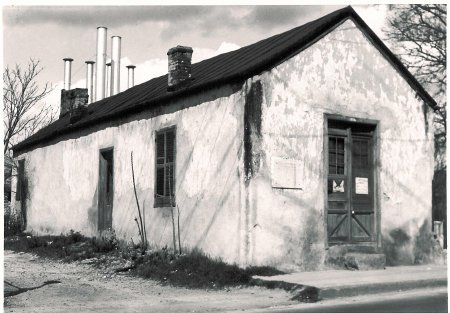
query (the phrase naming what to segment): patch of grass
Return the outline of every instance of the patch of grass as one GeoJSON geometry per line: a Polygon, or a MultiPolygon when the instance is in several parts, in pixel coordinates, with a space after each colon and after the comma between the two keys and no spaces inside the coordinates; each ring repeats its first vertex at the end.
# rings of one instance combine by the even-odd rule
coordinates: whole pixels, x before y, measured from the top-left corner
{"type": "Polygon", "coordinates": [[[94,237],[90,239],[90,243],[92,246],[95,252],[109,252],[114,250],[118,248],[119,244],[119,242],[116,237],[114,230],[104,231],[103,234],[98,238],[94,237]]]}
{"type": "Polygon", "coordinates": [[[84,236],[78,232],[70,231],[68,234],[56,236],[40,236],[24,235],[5,238],[4,244],[4,248],[10,250],[18,252],[30,252],[42,257],[54,259],[61,259],[65,261],[70,261],[81,260],[94,257],[95,253],[104,253],[112,251],[117,247],[117,240],[115,240],[115,236],[106,238],[89,238],[84,236]]]}
{"type": "Polygon", "coordinates": [[[234,286],[245,285],[251,285],[251,276],[258,272],[258,275],[269,274],[273,275],[283,273],[273,268],[265,267],[252,267],[248,269],[244,269],[240,268],[236,265],[230,265],[217,258],[211,258],[201,251],[195,250],[185,255],[179,256],[175,256],[166,250],[161,250],[144,256],[139,260],[135,271],[136,275],[156,280],[166,284],[191,288],[208,288],[215,289],[234,286]]]}
{"type": "Polygon", "coordinates": [[[98,266],[110,266],[111,260],[130,260],[134,268],[132,274],[155,280],[165,284],[190,288],[213,289],[218,289],[235,286],[247,286],[256,284],[252,279],[253,275],[266,276],[278,275],[284,273],[274,268],[265,266],[261,267],[252,266],[245,269],[224,262],[219,258],[212,258],[200,250],[195,250],[182,255],[175,255],[167,249],[162,249],[144,253],[139,249],[118,241],[113,232],[104,234],[98,238],[89,238],[72,231],[65,235],[55,236],[38,236],[24,235],[5,238],[4,245],[6,249],[18,252],[29,252],[45,258],[58,259],[68,262],[96,257],[97,259],[94,263],[98,266]]]}
{"type": "Polygon", "coordinates": [[[253,266],[246,268],[246,270],[251,276],[272,276],[285,274],[285,272],[279,270],[273,267],[265,266],[253,266]]]}

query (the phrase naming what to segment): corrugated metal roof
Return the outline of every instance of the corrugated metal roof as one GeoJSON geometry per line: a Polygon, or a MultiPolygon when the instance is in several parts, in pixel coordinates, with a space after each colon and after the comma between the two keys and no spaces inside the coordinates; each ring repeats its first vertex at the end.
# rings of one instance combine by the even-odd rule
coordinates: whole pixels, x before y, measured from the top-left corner
{"type": "Polygon", "coordinates": [[[377,48],[390,60],[393,65],[426,102],[434,107],[436,103],[404,66],[381,41],[349,5],[323,17],[288,31],[263,40],[251,45],[196,63],[192,65],[192,75],[194,79],[189,86],[181,90],[171,92],[167,91],[167,74],[150,80],[111,97],[96,102],[89,105],[87,114],[74,124],[70,124],[70,118],[66,116],[56,121],[20,143],[13,147],[15,155],[25,150],[44,145],[50,140],[54,140],[63,135],[106,121],[110,121],[157,106],[162,105],[168,101],[196,93],[225,84],[242,82],[246,79],[271,68],[298,51],[303,49],[323,36],[346,19],[351,17],[377,48]]]}

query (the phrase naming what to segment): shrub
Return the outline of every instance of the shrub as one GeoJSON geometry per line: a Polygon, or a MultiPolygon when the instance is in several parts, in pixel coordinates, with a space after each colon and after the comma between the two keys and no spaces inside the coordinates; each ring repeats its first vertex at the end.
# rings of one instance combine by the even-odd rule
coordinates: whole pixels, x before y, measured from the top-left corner
{"type": "Polygon", "coordinates": [[[279,270],[273,267],[265,266],[251,266],[247,268],[246,269],[247,273],[248,273],[252,276],[272,276],[285,274],[285,272],[279,270]]]}
{"type": "Polygon", "coordinates": [[[197,249],[189,253],[180,256],[176,256],[165,249],[147,254],[138,263],[136,270],[136,274],[143,277],[157,280],[163,283],[191,288],[220,288],[224,287],[250,284],[252,275],[264,275],[268,276],[273,275],[284,274],[282,272],[270,267],[252,267],[248,269],[244,269],[240,268],[236,265],[231,265],[224,262],[219,258],[212,258],[197,249]]]}
{"type": "Polygon", "coordinates": [[[72,230],[67,234],[62,234],[58,236],[53,236],[49,235],[43,236],[33,236],[29,235],[19,236],[12,238],[5,239],[5,249],[9,249],[15,251],[20,251],[31,252],[43,257],[60,259],[64,259],[67,261],[81,259],[89,257],[92,255],[92,249],[88,243],[88,239],[79,233],[72,230]]]}
{"type": "MultiPolygon", "coordinates": [[[[132,260],[135,265],[134,274],[141,277],[153,279],[164,284],[194,288],[203,288],[214,289],[233,286],[253,284],[251,277],[254,275],[267,276],[282,274],[284,273],[271,267],[250,267],[246,269],[240,268],[236,265],[227,264],[219,258],[212,258],[200,250],[194,250],[184,255],[176,255],[166,248],[143,253],[141,249],[118,241],[113,231],[103,233],[100,238],[86,238],[78,232],[71,231],[67,234],[58,236],[17,236],[5,239],[5,249],[31,252],[43,257],[70,261],[86,259],[113,251],[117,251],[110,254],[114,258],[121,257],[128,260],[132,260]]],[[[106,262],[106,258],[98,258],[97,264],[106,262]]]]}
{"type": "Polygon", "coordinates": [[[19,214],[16,213],[18,212],[13,211],[11,207],[11,203],[8,200],[4,199],[4,236],[10,236],[19,234],[23,229],[23,224],[22,219],[19,214]]]}
{"type": "Polygon", "coordinates": [[[90,241],[93,247],[95,252],[109,252],[115,250],[118,246],[119,243],[116,237],[114,230],[107,230],[102,232],[101,236],[99,238],[93,237],[90,241]]]}
{"type": "MultiPolygon", "coordinates": [[[[75,232],[74,230],[70,230],[70,231],[67,237],[67,244],[70,244],[85,241],[88,239],[79,232],[75,232]]],[[[64,235],[61,235],[61,237],[64,237],[64,235]]]]}

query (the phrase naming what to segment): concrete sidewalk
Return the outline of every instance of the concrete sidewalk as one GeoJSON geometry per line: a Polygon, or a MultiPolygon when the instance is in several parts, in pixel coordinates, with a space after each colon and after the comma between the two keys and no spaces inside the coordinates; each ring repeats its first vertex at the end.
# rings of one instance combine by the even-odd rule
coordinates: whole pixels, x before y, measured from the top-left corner
{"type": "Polygon", "coordinates": [[[447,287],[447,265],[431,265],[406,266],[388,267],[383,270],[354,271],[346,270],[331,270],[311,272],[302,272],[268,277],[254,276],[254,278],[269,282],[278,281],[296,285],[313,287],[318,289],[318,295],[319,299],[329,299],[339,297],[346,297],[364,294],[370,294],[393,291],[423,288],[440,287],[447,287]]]}

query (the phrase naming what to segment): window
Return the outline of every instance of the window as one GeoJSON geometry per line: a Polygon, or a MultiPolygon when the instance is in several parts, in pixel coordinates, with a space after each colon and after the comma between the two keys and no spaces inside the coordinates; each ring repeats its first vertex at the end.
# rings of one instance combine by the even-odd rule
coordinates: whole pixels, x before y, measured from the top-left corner
{"type": "Polygon", "coordinates": [[[329,174],[344,175],[345,171],[345,142],[344,138],[330,136],[329,139],[329,174]]]}
{"type": "Polygon", "coordinates": [[[18,161],[18,172],[16,188],[16,201],[21,201],[24,195],[24,170],[24,159],[18,161]]]}
{"type": "Polygon", "coordinates": [[[368,142],[366,138],[366,140],[360,139],[353,139],[352,159],[353,165],[359,168],[365,168],[369,165],[368,163],[369,159],[368,142]]]}
{"type": "Polygon", "coordinates": [[[155,153],[156,157],[155,182],[155,206],[161,206],[166,207],[175,205],[175,165],[176,143],[176,131],[175,127],[172,127],[156,132],[155,145],[156,149],[155,153]]]}

